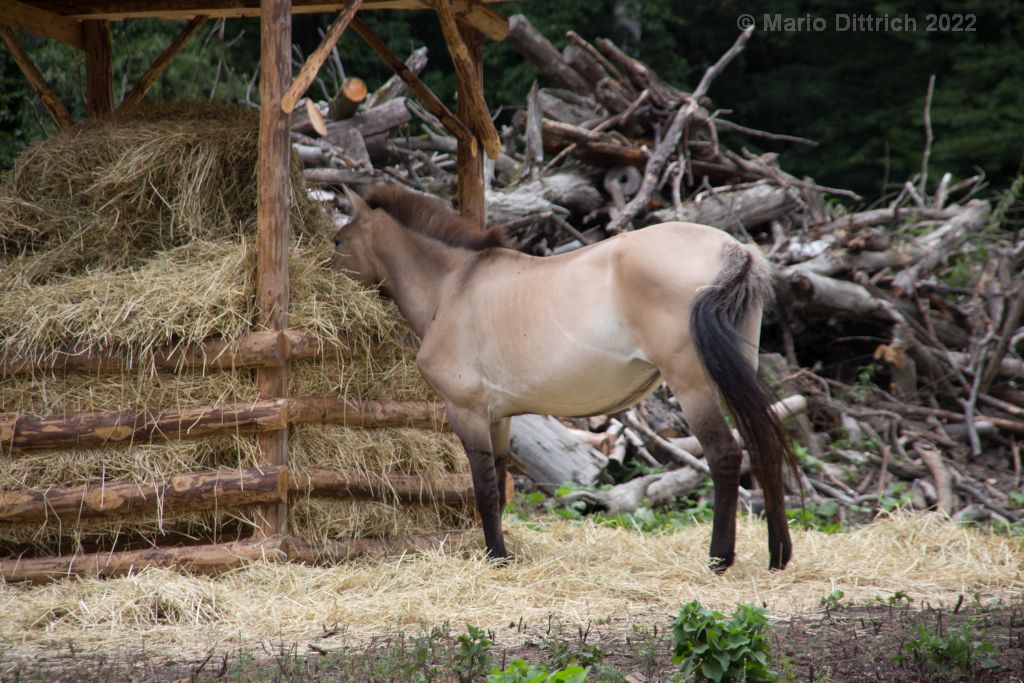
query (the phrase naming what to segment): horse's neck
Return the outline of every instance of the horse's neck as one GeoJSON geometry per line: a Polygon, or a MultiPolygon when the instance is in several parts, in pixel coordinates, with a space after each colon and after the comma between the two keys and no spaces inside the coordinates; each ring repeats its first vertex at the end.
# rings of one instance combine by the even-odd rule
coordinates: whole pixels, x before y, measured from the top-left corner
{"type": "Polygon", "coordinates": [[[473,256],[472,252],[449,246],[438,241],[404,229],[396,227],[386,240],[378,240],[377,254],[387,269],[386,289],[414,331],[422,338],[434,316],[440,301],[444,280],[454,271],[462,267],[473,256]]]}

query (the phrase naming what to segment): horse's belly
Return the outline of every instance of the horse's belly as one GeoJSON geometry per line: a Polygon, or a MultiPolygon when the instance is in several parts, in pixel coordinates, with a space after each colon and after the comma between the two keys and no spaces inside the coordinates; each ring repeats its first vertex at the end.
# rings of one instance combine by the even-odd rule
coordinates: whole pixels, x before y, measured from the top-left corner
{"type": "Polygon", "coordinates": [[[625,363],[596,362],[567,364],[553,369],[542,381],[510,391],[491,385],[491,389],[496,390],[492,406],[505,415],[528,413],[546,414],[573,417],[612,413],[621,410],[638,401],[655,389],[661,382],[660,373],[656,367],[642,360],[635,359],[625,363]]]}

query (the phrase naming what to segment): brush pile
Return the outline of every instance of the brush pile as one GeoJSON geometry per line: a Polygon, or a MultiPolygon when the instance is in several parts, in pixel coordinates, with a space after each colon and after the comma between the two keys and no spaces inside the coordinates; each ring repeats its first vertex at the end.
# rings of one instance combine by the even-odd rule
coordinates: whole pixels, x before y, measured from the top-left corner
{"type": "MultiPolygon", "coordinates": [[[[802,462],[807,508],[826,522],[865,517],[874,511],[901,505],[940,510],[959,519],[1016,525],[1022,518],[1020,442],[1024,436],[1024,241],[1021,236],[1020,181],[1002,195],[982,200],[983,178],[929,178],[926,171],[906,182],[896,195],[865,209],[857,194],[786,174],[776,152],[752,152],[748,147],[815,143],[802,138],[752,129],[722,117],[705,95],[750,36],[744,33],[692,90],[667,82],[605,38],[591,42],[570,31],[566,48],[560,52],[522,16],[514,16],[508,40],[536,66],[546,87],[535,87],[503,132],[504,154],[488,165],[487,220],[504,227],[523,251],[539,255],[559,254],[657,221],[682,220],[716,225],[743,241],[759,243],[775,267],[778,303],[762,334],[764,372],[788,400],[777,407],[788,416],[802,462]],[[859,209],[851,212],[829,198],[842,198],[859,209]]],[[[514,445],[519,466],[548,493],[567,481],[586,487],[565,499],[616,512],[694,492],[707,480],[707,467],[673,400],[661,390],[634,409],[618,415],[573,421],[568,432],[552,421],[518,427],[514,445]]],[[[442,196],[454,196],[456,142],[419,106],[403,97],[396,78],[372,94],[353,117],[325,122],[319,137],[308,114],[294,119],[293,136],[308,181],[321,187],[313,196],[344,212],[348,206],[338,187],[386,180],[442,196]]],[[[406,62],[417,72],[426,64],[421,50],[406,62]]],[[[311,115],[330,119],[326,101],[311,115]]],[[[757,490],[743,494],[757,508],[757,490]]]]}
{"type": "MultiPolygon", "coordinates": [[[[33,416],[61,417],[102,411],[165,410],[253,403],[258,398],[251,370],[239,368],[215,372],[181,367],[175,374],[157,373],[159,357],[212,340],[235,343],[252,331],[255,273],[257,118],[254,112],[231,106],[191,104],[139,110],[79,127],[29,148],[0,185],[0,366],[1,423],[33,416]],[[62,373],[49,361],[81,355],[124,359],[120,373],[62,373]]],[[[325,350],[313,360],[291,366],[291,396],[332,396],[363,400],[436,400],[414,366],[414,345],[397,312],[376,294],[325,267],[334,225],[321,208],[308,199],[297,165],[292,201],[291,322],[325,350]]],[[[102,448],[77,447],[23,451],[6,442],[0,452],[0,492],[39,491],[124,480],[155,488],[176,474],[260,467],[255,436],[224,431],[222,436],[200,440],[133,442],[102,448]]],[[[155,514],[83,519],[49,518],[43,522],[0,521],[0,553],[8,556],[121,550],[163,544],[231,541],[249,536],[260,521],[259,506],[201,511],[166,510],[161,502],[155,514]]],[[[310,467],[343,470],[383,483],[391,473],[418,474],[428,482],[446,473],[466,471],[465,459],[454,436],[408,428],[364,430],[333,425],[307,424],[292,427],[290,457],[293,477],[310,467]]],[[[472,525],[472,510],[462,503],[328,500],[293,494],[290,525],[296,535],[310,541],[425,533],[472,525]]]]}

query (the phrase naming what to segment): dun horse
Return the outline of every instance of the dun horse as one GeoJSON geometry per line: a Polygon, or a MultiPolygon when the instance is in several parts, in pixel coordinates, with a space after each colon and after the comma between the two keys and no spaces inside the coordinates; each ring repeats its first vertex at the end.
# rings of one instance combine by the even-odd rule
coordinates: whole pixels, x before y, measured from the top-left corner
{"type": "Polygon", "coordinates": [[[791,557],[791,543],[784,505],[782,464],[791,454],[782,425],[769,408],[773,394],[756,374],[760,320],[771,291],[770,274],[761,254],[714,227],[685,223],[664,223],[626,234],[561,255],[539,259],[504,247],[500,231],[479,232],[440,201],[392,186],[378,185],[364,199],[349,191],[354,217],[336,233],[333,266],[391,297],[422,341],[416,361],[427,382],[444,398],[449,420],[468,456],[488,553],[495,558],[508,557],[501,527],[511,416],[527,413],[578,416],[613,413],[636,403],[665,380],[677,398],[690,427],[704,448],[715,488],[711,555],[713,566],[722,571],[734,561],[741,452],[720,409],[720,397],[733,416],[751,456],[752,472],[763,487],[771,569],[782,569],[791,557]]]}

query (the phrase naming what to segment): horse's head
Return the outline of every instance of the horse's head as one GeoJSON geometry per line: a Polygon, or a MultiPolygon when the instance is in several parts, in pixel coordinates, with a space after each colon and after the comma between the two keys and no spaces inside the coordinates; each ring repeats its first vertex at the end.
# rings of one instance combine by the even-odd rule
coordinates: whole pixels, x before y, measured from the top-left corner
{"type": "Polygon", "coordinates": [[[335,248],[331,265],[332,269],[346,273],[358,281],[371,286],[380,286],[386,277],[384,266],[374,250],[373,241],[377,225],[382,221],[391,220],[383,210],[371,208],[360,196],[346,187],[345,191],[352,208],[351,219],[337,231],[334,237],[335,248]]]}

